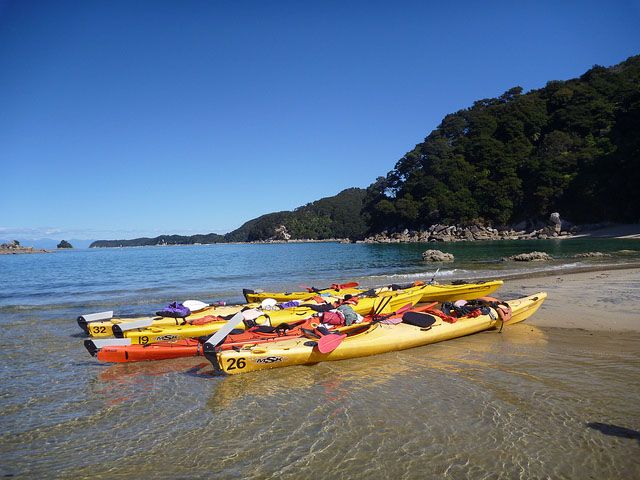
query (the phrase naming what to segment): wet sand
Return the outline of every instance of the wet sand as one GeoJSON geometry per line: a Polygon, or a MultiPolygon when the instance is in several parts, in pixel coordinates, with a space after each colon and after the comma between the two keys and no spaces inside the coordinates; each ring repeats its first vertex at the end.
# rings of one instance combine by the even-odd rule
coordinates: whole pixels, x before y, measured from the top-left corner
{"type": "Polygon", "coordinates": [[[640,314],[636,311],[640,300],[640,268],[632,268],[558,274],[528,278],[507,280],[501,290],[495,293],[502,298],[511,298],[545,290],[549,295],[542,308],[531,318],[527,320],[527,324],[544,327],[576,328],[590,330],[618,332],[632,331],[640,333],[640,314]]]}

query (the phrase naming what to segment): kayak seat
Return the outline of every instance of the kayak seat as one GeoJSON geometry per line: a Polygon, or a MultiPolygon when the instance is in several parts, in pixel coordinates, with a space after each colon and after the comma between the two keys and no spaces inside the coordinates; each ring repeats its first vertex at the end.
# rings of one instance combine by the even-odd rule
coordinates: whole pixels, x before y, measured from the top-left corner
{"type": "Polygon", "coordinates": [[[433,316],[425,313],[415,312],[406,312],[402,317],[402,321],[407,324],[423,328],[431,327],[436,321],[436,318],[433,316]]]}

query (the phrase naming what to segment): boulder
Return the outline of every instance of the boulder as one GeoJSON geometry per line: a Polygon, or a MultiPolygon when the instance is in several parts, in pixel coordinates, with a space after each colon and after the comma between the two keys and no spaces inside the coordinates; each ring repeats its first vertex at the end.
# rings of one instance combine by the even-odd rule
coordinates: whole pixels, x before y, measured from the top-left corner
{"type": "Polygon", "coordinates": [[[454,256],[451,254],[443,252],[439,250],[433,250],[429,249],[422,253],[423,260],[431,262],[449,262],[454,261],[454,256]]]}
{"type": "Polygon", "coordinates": [[[574,254],[574,258],[582,258],[603,257],[608,257],[612,256],[610,254],[597,251],[592,251],[594,252],[589,252],[579,253],[575,255],[574,254]]]}
{"type": "Polygon", "coordinates": [[[541,261],[548,261],[553,260],[551,256],[544,252],[540,252],[534,251],[535,252],[525,253],[519,254],[508,257],[503,258],[502,261],[516,261],[520,262],[541,261]]]}

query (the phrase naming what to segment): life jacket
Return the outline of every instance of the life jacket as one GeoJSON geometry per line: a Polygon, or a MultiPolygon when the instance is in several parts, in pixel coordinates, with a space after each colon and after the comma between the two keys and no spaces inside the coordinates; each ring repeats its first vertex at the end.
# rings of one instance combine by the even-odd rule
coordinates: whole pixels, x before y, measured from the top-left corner
{"type": "Polygon", "coordinates": [[[184,318],[190,315],[191,313],[190,309],[185,306],[181,303],[176,302],[172,302],[161,310],[155,314],[162,317],[177,318],[184,318]]]}

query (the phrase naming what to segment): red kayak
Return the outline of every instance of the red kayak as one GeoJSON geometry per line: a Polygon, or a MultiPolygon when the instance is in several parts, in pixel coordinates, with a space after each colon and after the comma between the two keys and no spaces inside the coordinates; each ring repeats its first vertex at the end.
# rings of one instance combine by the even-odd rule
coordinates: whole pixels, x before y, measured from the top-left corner
{"type": "MultiPolygon", "coordinates": [[[[119,363],[203,356],[203,340],[193,339],[183,339],[172,342],[159,342],[145,345],[107,346],[97,347],[90,338],[83,343],[90,354],[102,362],[119,363]]],[[[283,324],[277,327],[258,326],[245,330],[238,330],[228,335],[222,344],[217,347],[223,350],[228,350],[246,345],[277,341],[286,338],[300,337],[305,335],[312,336],[319,321],[318,317],[311,317],[291,324],[283,324]]],[[[419,312],[432,307],[436,304],[434,303],[420,307],[411,309],[411,311],[419,312]]],[[[401,314],[404,308],[387,317],[393,318],[401,314]]],[[[363,323],[370,322],[373,316],[364,317],[363,323]]],[[[317,337],[321,337],[323,333],[317,333],[317,337]]]]}

